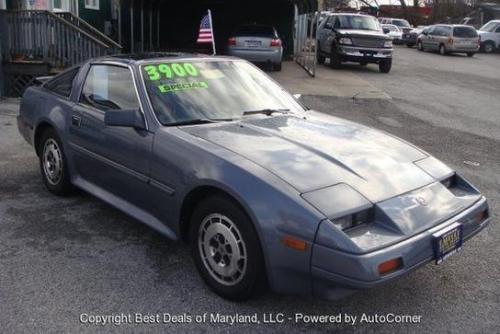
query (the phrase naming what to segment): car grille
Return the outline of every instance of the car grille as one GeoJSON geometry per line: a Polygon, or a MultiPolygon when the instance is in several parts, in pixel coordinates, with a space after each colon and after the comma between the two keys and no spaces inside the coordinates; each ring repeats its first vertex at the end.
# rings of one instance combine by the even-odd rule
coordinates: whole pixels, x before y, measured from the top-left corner
{"type": "Polygon", "coordinates": [[[365,38],[361,37],[354,37],[356,38],[352,38],[353,43],[355,46],[364,47],[369,47],[380,48],[384,47],[385,41],[384,39],[365,38]]]}

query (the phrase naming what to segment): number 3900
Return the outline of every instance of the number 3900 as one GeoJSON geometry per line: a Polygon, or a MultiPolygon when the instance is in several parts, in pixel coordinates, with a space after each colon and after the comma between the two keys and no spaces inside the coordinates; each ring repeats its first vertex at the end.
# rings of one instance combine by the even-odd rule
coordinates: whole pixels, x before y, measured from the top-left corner
{"type": "Polygon", "coordinates": [[[148,65],[143,68],[149,77],[149,80],[154,81],[159,80],[163,78],[171,79],[177,77],[195,77],[199,75],[199,72],[193,64],[187,63],[180,64],[178,63],[174,63],[170,64],[166,64],[148,65]]]}

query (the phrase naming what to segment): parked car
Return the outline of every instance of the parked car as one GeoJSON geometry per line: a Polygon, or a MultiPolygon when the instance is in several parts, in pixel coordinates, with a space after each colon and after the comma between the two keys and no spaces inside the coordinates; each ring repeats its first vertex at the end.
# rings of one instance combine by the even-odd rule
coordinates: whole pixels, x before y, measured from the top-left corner
{"type": "Polygon", "coordinates": [[[402,37],[403,33],[402,32],[396,25],[390,24],[382,24],[382,28],[384,33],[392,39],[394,44],[402,44],[402,37]]]}
{"type": "Polygon", "coordinates": [[[275,28],[268,25],[251,24],[247,25],[241,25],[234,31],[228,40],[228,55],[238,57],[256,63],[266,63],[272,65],[274,70],[281,71],[282,66],[283,50],[282,42],[275,28]]]}
{"type": "Polygon", "coordinates": [[[442,56],[450,53],[465,53],[471,58],[479,49],[479,36],[474,27],[463,25],[433,25],[428,30],[424,30],[418,38],[417,45],[419,51],[428,50],[438,51],[442,56]]]}
{"type": "Polygon", "coordinates": [[[486,53],[490,53],[500,48],[500,20],[491,20],[479,29],[478,33],[480,37],[481,46],[481,50],[486,53]]]}
{"type": "Polygon", "coordinates": [[[418,37],[423,31],[427,26],[419,26],[409,31],[411,32],[403,33],[402,38],[402,43],[407,45],[407,47],[412,47],[416,45],[418,37]]]}
{"type": "Polygon", "coordinates": [[[356,123],[307,109],[273,80],[247,61],[230,57],[168,54],[161,57],[156,55],[126,55],[94,59],[64,72],[40,86],[28,88],[23,95],[17,120],[20,133],[35,148],[43,181],[49,191],[60,196],[67,195],[75,185],[112,205],[170,238],[189,242],[195,265],[206,283],[219,295],[235,301],[248,298],[268,284],[276,293],[313,294],[330,299],[337,298],[358,289],[379,286],[432,261],[439,263],[461,248],[463,243],[486,226],[490,219],[487,201],[465,178],[429,154],[396,137],[356,123]]]}
{"type": "Polygon", "coordinates": [[[404,33],[410,32],[412,29],[412,27],[408,21],[404,19],[394,18],[387,18],[383,20],[382,20],[381,24],[389,24],[394,25],[400,28],[400,30],[404,33]]]}
{"type": "Polygon", "coordinates": [[[391,38],[384,34],[377,20],[373,16],[349,13],[340,13],[336,14],[332,14],[325,20],[319,28],[318,37],[318,46],[317,59],[320,64],[324,63],[326,58],[330,58],[330,66],[333,68],[339,68],[342,62],[356,62],[365,65],[369,63],[374,63],[379,65],[380,72],[387,73],[390,71],[392,65],[393,47],[391,38]]]}

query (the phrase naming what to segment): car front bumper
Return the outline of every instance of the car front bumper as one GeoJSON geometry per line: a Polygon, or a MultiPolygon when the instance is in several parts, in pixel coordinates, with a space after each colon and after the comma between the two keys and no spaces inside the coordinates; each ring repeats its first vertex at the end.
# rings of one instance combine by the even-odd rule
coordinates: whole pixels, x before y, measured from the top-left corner
{"type": "Polygon", "coordinates": [[[339,299],[360,289],[369,288],[384,284],[409,272],[433,260],[434,254],[432,243],[433,234],[458,221],[463,225],[463,237],[464,241],[475,235],[489,224],[490,218],[489,211],[486,219],[478,223],[476,219],[477,215],[488,209],[487,200],[483,197],[472,206],[457,215],[438,225],[396,244],[371,252],[363,254],[353,254],[316,244],[313,245],[313,251],[311,263],[311,269],[313,292],[315,296],[331,300],[339,299]],[[403,266],[398,270],[383,276],[379,274],[378,267],[380,263],[401,257],[403,266]]]}
{"type": "Polygon", "coordinates": [[[377,63],[383,59],[391,59],[393,55],[393,48],[369,48],[350,46],[343,46],[339,46],[337,50],[343,61],[362,62],[373,63],[377,63]]]}
{"type": "Polygon", "coordinates": [[[228,50],[228,55],[244,59],[252,62],[263,63],[271,63],[276,64],[281,63],[283,51],[282,48],[257,49],[248,49],[229,47],[228,50]]]}

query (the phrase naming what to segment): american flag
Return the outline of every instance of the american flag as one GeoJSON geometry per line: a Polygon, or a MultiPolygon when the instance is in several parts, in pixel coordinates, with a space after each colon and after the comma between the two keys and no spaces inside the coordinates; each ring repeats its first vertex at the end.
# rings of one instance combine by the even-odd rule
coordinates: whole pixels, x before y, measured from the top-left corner
{"type": "Polygon", "coordinates": [[[200,25],[199,33],[197,41],[197,43],[209,43],[213,42],[213,37],[211,23],[211,19],[209,15],[210,14],[206,14],[203,18],[200,25]]]}

